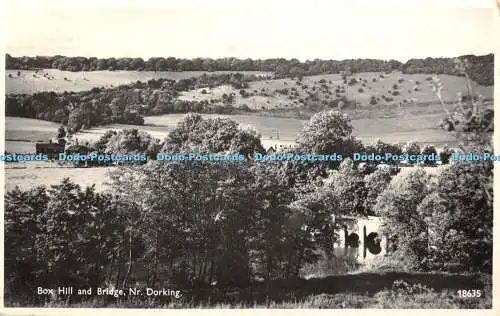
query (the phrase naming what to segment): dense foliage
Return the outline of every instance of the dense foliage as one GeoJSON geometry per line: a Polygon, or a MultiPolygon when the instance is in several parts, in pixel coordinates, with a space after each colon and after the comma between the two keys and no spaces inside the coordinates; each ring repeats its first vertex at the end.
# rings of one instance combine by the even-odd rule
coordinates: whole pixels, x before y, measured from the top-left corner
{"type": "Polygon", "coordinates": [[[253,155],[256,152],[265,152],[260,140],[260,135],[254,130],[240,128],[236,122],[228,118],[215,117],[215,118],[204,118],[199,114],[190,113],[184,117],[170,133],[164,142],[161,149],[162,152],[182,152],[213,153],[226,152],[239,153],[245,156],[253,155]]]}

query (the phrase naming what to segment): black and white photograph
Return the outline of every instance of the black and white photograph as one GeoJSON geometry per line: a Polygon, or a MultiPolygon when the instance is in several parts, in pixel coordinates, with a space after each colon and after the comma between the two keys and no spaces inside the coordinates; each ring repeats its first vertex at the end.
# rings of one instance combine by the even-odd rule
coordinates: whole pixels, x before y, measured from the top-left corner
{"type": "Polygon", "coordinates": [[[28,5],[18,1],[5,1],[3,16],[5,45],[1,66],[5,85],[4,145],[1,160],[3,167],[3,309],[12,311],[21,308],[64,309],[90,308],[113,309],[478,309],[490,315],[494,306],[493,280],[494,166],[500,159],[494,144],[494,111],[495,51],[499,42],[500,1],[477,1],[477,6],[457,6],[448,1],[425,1],[427,5],[380,5],[343,1],[153,1],[128,3],[39,1],[28,5]]]}

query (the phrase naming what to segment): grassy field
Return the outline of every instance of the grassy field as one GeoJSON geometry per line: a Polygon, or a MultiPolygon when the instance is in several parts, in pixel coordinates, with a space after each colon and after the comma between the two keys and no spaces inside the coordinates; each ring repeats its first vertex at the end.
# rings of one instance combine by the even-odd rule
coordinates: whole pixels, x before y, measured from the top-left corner
{"type": "MultiPolygon", "coordinates": [[[[141,72],[135,71],[103,71],[77,72],[61,71],[57,69],[44,69],[37,72],[31,70],[6,70],[5,75],[5,88],[6,94],[14,93],[17,94],[30,94],[43,91],[52,91],[56,92],[73,91],[82,91],[89,90],[95,87],[103,87],[108,88],[119,85],[132,83],[138,81],[147,81],[152,79],[165,78],[176,80],[199,76],[207,72],[199,71],[169,72],[163,72],[145,71],[141,72]],[[16,74],[20,71],[20,77],[16,74]]],[[[267,74],[265,72],[253,71],[243,73],[267,74]]],[[[215,73],[229,73],[227,72],[212,72],[215,73]]]]}
{"type": "MultiPolygon", "coordinates": [[[[199,101],[206,100],[220,100],[223,94],[229,94],[234,93],[234,106],[238,107],[244,105],[257,110],[267,110],[281,108],[294,108],[300,105],[299,99],[306,98],[310,93],[317,94],[319,100],[334,100],[338,97],[336,90],[339,89],[338,96],[346,96],[348,100],[359,102],[361,108],[374,107],[370,103],[372,96],[380,99],[377,108],[394,105],[405,107],[410,107],[411,105],[431,102],[436,103],[437,99],[428,80],[432,76],[423,74],[403,74],[396,71],[390,74],[372,73],[357,73],[347,78],[348,82],[353,78],[358,82],[352,85],[344,83],[341,75],[337,74],[311,76],[305,77],[300,84],[290,78],[285,79],[251,82],[249,88],[244,90],[255,95],[247,97],[242,97],[239,91],[227,85],[221,86],[211,89],[205,89],[206,93],[202,93],[202,88],[181,93],[180,99],[199,101]],[[276,92],[277,89],[296,89],[299,97],[290,98],[290,93],[285,95],[276,92]],[[392,97],[393,101],[384,101],[381,96],[392,97]],[[330,91],[328,92],[325,88],[321,89],[322,84],[330,91]],[[392,95],[395,90],[399,95],[392,95]],[[393,88],[395,83],[398,89],[393,88]],[[324,83],[319,83],[323,79],[324,83]]],[[[442,96],[445,101],[456,101],[458,91],[466,92],[466,78],[447,75],[438,75],[444,85],[442,96]]],[[[485,98],[489,99],[493,98],[493,87],[486,87],[473,83],[473,87],[476,93],[482,94],[485,98]]]]}
{"type": "Polygon", "coordinates": [[[95,184],[97,191],[104,191],[107,187],[106,183],[108,180],[107,174],[117,167],[87,168],[70,168],[66,167],[62,168],[47,162],[30,162],[28,163],[23,163],[7,164],[4,170],[5,174],[5,191],[9,191],[17,186],[24,191],[42,184],[47,186],[60,184],[63,179],[67,177],[83,187],[90,186],[95,184]]]}

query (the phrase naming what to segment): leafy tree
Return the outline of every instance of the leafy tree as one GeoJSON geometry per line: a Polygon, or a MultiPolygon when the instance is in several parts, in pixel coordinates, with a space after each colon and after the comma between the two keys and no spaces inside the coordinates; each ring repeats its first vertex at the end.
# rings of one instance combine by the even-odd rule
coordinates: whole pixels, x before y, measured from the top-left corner
{"type": "MultiPolygon", "coordinates": [[[[297,137],[298,151],[305,153],[329,155],[336,153],[344,158],[349,157],[361,147],[360,143],[352,134],[352,127],[350,119],[348,116],[337,111],[327,111],[316,113],[304,126],[299,132],[297,137]]],[[[331,161],[326,164],[330,167],[334,167],[340,164],[338,161],[331,161]]]]}
{"type": "Polygon", "coordinates": [[[61,125],[58,129],[57,137],[58,139],[63,138],[66,136],[66,131],[64,127],[64,126],[61,125]]]}
{"type": "Polygon", "coordinates": [[[149,134],[143,131],[139,131],[138,129],[125,129],[113,135],[112,132],[108,133],[105,137],[110,137],[106,145],[105,153],[114,154],[138,154],[145,153],[149,157],[154,157],[159,152],[160,144],[159,140],[155,139],[149,134]]]}
{"type": "Polygon", "coordinates": [[[459,161],[447,167],[439,177],[436,192],[424,200],[418,209],[424,215],[429,226],[429,235],[431,252],[429,265],[447,270],[460,271],[482,271],[491,274],[493,250],[493,209],[488,197],[493,194],[493,183],[492,178],[493,166],[492,162],[475,162],[459,161]],[[489,175],[491,180],[487,188],[483,188],[482,177],[485,174],[489,175]],[[490,194],[483,193],[486,189],[490,194]]]}
{"type": "Polygon", "coordinates": [[[45,186],[40,186],[27,191],[22,191],[17,187],[6,193],[5,199],[4,232],[4,243],[5,247],[4,260],[4,265],[5,291],[11,296],[15,298],[22,297],[22,294],[31,293],[40,284],[37,284],[42,278],[43,263],[38,260],[36,241],[36,237],[40,231],[38,224],[38,218],[46,207],[48,200],[45,186]]]}
{"type": "Polygon", "coordinates": [[[117,122],[123,121],[123,117],[126,105],[125,104],[121,98],[115,98],[111,101],[110,106],[110,108],[112,112],[112,116],[111,117],[112,121],[117,122]]]}
{"type": "MultiPolygon", "coordinates": [[[[423,147],[422,151],[422,155],[428,155],[426,156],[432,155],[437,156],[437,152],[435,147],[431,145],[427,145],[423,147]]],[[[435,161],[427,160],[423,163],[426,165],[435,165],[436,162],[435,161]]]]}
{"type": "Polygon", "coordinates": [[[388,235],[393,245],[393,250],[397,251],[395,255],[409,264],[411,268],[422,268],[426,265],[421,261],[428,256],[427,245],[427,225],[422,214],[419,214],[418,208],[423,199],[435,190],[435,185],[430,175],[426,173],[423,168],[418,168],[409,172],[405,177],[398,176],[378,198],[374,209],[376,214],[381,215],[385,219],[384,226],[384,230],[388,235]]]}
{"type": "Polygon", "coordinates": [[[84,114],[79,108],[75,108],[70,111],[68,122],[69,133],[72,134],[76,133],[78,131],[83,128],[84,122],[84,114]]]}
{"type": "Polygon", "coordinates": [[[448,164],[450,160],[452,153],[452,151],[446,144],[443,149],[439,154],[440,160],[442,163],[443,164],[448,164]]]}
{"type": "Polygon", "coordinates": [[[49,190],[42,186],[23,192],[17,188],[7,193],[6,200],[5,226],[6,258],[6,275],[7,289],[15,292],[19,297],[30,298],[38,286],[51,288],[63,285],[71,285],[79,287],[100,286],[105,282],[104,266],[109,268],[113,259],[120,255],[117,251],[120,246],[120,237],[124,229],[120,220],[121,216],[109,195],[96,193],[93,187],[89,187],[84,190],[65,178],[61,184],[52,186],[49,190]]]}
{"type": "Polygon", "coordinates": [[[367,215],[367,211],[364,207],[364,202],[366,199],[367,189],[365,185],[363,174],[354,167],[353,161],[349,158],[346,158],[341,164],[338,170],[331,171],[329,176],[325,180],[325,186],[331,193],[335,199],[337,207],[337,215],[367,215]]]}
{"type": "Polygon", "coordinates": [[[175,151],[196,151],[202,153],[208,153],[237,152],[244,155],[252,154],[255,152],[265,152],[260,140],[260,135],[253,130],[247,129],[241,129],[236,122],[228,118],[208,118],[204,119],[200,114],[187,114],[169,134],[163,145],[162,152],[175,151]]]}
{"type": "MultiPolygon", "coordinates": [[[[409,155],[418,155],[422,152],[421,151],[419,144],[415,141],[408,141],[403,147],[403,153],[409,155]]],[[[409,163],[413,164],[417,162],[415,161],[409,161],[409,163]]]]}
{"type": "Polygon", "coordinates": [[[255,220],[254,236],[258,238],[252,238],[252,247],[255,251],[255,256],[251,256],[256,267],[256,275],[262,277],[266,280],[285,278],[296,276],[301,265],[308,260],[303,260],[306,246],[302,229],[305,222],[298,212],[294,213],[289,204],[292,200],[293,194],[287,184],[281,170],[271,165],[263,164],[255,164],[252,168],[255,175],[254,191],[257,196],[253,197],[259,202],[255,220]]]}
{"type": "Polygon", "coordinates": [[[118,134],[118,132],[114,130],[107,130],[104,134],[104,135],[99,138],[93,145],[93,148],[97,151],[101,153],[103,153],[106,151],[107,145],[110,139],[114,136],[118,134]]]}
{"type": "Polygon", "coordinates": [[[172,284],[194,286],[194,282],[209,283],[216,281],[221,285],[241,285],[248,281],[249,230],[255,222],[252,218],[255,203],[254,196],[246,190],[252,182],[252,178],[240,164],[230,164],[195,162],[183,163],[179,162],[165,163],[154,162],[134,169],[119,169],[113,176],[113,186],[123,201],[129,201],[140,208],[141,217],[139,226],[146,244],[151,248],[141,258],[151,263],[148,267],[148,285],[153,286],[158,282],[158,273],[166,270],[172,284]],[[143,194],[145,189],[149,194],[143,194]]]}
{"type": "MultiPolygon", "coordinates": [[[[385,154],[390,153],[393,155],[401,155],[403,152],[402,148],[397,144],[392,144],[381,141],[383,140],[377,139],[375,142],[368,146],[366,148],[367,153],[372,153],[378,155],[385,156],[385,154]]],[[[392,164],[397,164],[400,162],[396,160],[394,161],[390,160],[392,161],[388,161],[385,163],[392,164]]],[[[378,162],[374,162],[372,163],[376,163],[378,162]]]]}
{"type": "Polygon", "coordinates": [[[370,215],[375,215],[374,209],[378,198],[385,190],[388,187],[392,177],[390,170],[386,168],[381,168],[376,170],[372,173],[365,176],[366,197],[364,201],[364,207],[366,212],[370,215]]]}

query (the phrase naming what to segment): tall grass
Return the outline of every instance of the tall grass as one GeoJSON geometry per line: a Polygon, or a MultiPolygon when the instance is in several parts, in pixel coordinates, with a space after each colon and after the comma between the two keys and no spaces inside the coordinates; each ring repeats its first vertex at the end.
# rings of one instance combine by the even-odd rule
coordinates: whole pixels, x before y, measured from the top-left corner
{"type": "MultiPolygon", "coordinates": [[[[459,298],[453,290],[445,290],[438,292],[426,289],[415,293],[402,293],[392,289],[378,292],[372,296],[354,293],[326,294],[312,295],[302,299],[291,299],[282,302],[270,301],[261,303],[253,302],[226,302],[222,303],[198,302],[187,300],[179,300],[161,304],[154,300],[137,302],[133,300],[106,304],[101,299],[97,298],[83,302],[69,305],[65,302],[49,302],[43,307],[52,308],[96,308],[100,307],[113,308],[154,308],[177,309],[220,309],[263,308],[294,309],[301,308],[325,308],[332,309],[355,308],[366,309],[366,308],[389,309],[486,309],[492,308],[491,295],[483,298],[459,298]]],[[[9,306],[15,307],[15,304],[9,306]]]]}

